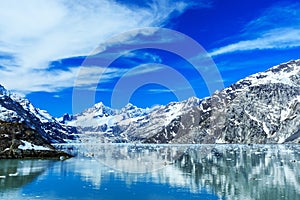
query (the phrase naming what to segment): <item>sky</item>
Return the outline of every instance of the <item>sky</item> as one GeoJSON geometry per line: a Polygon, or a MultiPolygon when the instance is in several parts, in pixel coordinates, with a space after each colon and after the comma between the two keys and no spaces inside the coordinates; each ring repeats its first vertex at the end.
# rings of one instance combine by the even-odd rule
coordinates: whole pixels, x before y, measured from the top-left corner
{"type": "Polygon", "coordinates": [[[267,69],[275,65],[300,58],[300,3],[295,0],[225,0],[141,0],[137,1],[123,0],[93,0],[79,1],[55,0],[51,1],[41,0],[20,1],[16,0],[2,0],[0,9],[0,85],[30,100],[36,107],[46,110],[55,117],[68,113],[78,113],[98,102],[114,108],[121,108],[129,102],[143,108],[159,104],[166,104],[172,101],[179,101],[195,96],[202,98],[210,95],[216,90],[220,90],[247,76],[267,69]]]}

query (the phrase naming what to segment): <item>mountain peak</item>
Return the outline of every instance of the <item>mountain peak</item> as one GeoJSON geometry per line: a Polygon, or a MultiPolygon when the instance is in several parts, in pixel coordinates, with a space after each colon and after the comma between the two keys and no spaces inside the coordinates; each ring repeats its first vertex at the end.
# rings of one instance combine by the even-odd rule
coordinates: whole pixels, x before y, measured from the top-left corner
{"type": "Polygon", "coordinates": [[[129,103],[125,105],[121,110],[126,111],[137,109],[138,107],[132,104],[133,103],[129,103]]]}
{"type": "Polygon", "coordinates": [[[113,109],[104,105],[103,102],[98,102],[100,103],[97,103],[92,107],[85,110],[79,114],[75,115],[75,118],[79,116],[90,116],[99,117],[112,115],[116,112],[113,109]]]}
{"type": "Polygon", "coordinates": [[[293,71],[294,70],[298,70],[300,69],[295,69],[300,66],[300,59],[296,60],[292,60],[285,63],[280,64],[273,67],[265,71],[266,72],[278,73],[283,72],[288,73],[293,71]]]}
{"type": "Polygon", "coordinates": [[[104,107],[106,106],[102,103],[104,102],[99,102],[97,103],[96,103],[93,107],[97,109],[99,109],[104,107]]]}
{"type": "Polygon", "coordinates": [[[115,114],[108,116],[98,117],[93,114],[87,114],[81,119],[77,119],[79,125],[83,131],[96,132],[102,142],[114,142],[125,141],[130,142],[137,141],[145,143],[274,143],[295,142],[300,141],[300,115],[300,70],[300,60],[294,60],[273,67],[263,72],[257,73],[245,78],[230,86],[203,99],[192,97],[186,100],[179,102],[172,102],[164,106],[158,106],[147,109],[138,108],[132,104],[128,104],[120,110],[116,110],[115,114]]]}
{"type": "Polygon", "coordinates": [[[190,104],[199,105],[201,101],[202,100],[194,96],[192,97],[191,97],[184,101],[185,103],[190,104]]]}
{"type": "Polygon", "coordinates": [[[0,84],[0,95],[8,95],[9,94],[7,90],[6,91],[5,87],[0,84]]]}

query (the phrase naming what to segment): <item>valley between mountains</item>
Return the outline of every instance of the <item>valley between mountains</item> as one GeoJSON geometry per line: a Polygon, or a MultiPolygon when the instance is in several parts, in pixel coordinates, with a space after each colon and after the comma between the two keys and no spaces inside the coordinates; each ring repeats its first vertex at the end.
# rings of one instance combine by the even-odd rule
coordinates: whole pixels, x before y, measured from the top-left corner
{"type": "Polygon", "coordinates": [[[173,102],[166,105],[161,105],[150,108],[139,108],[130,104],[119,110],[109,108],[100,102],[78,114],[72,115],[66,114],[62,117],[57,119],[53,117],[45,111],[36,108],[27,100],[7,91],[4,87],[0,87],[0,158],[37,157],[45,157],[50,156],[49,152],[62,156],[62,152],[58,152],[51,144],[55,143],[74,142],[125,143],[164,143],[168,144],[219,143],[229,143],[248,144],[257,143],[261,144],[270,143],[300,143],[300,59],[275,66],[265,71],[247,77],[220,91],[216,91],[212,96],[201,99],[193,97],[181,102],[173,102]]]}

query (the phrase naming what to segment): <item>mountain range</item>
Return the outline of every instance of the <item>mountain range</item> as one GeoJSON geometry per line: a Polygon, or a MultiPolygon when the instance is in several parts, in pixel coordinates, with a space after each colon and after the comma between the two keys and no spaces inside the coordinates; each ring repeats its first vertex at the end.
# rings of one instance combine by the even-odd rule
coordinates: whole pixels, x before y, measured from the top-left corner
{"type": "Polygon", "coordinates": [[[181,102],[173,102],[166,105],[155,106],[151,108],[142,109],[130,104],[119,110],[112,109],[104,105],[101,102],[86,110],[79,114],[72,116],[66,115],[58,121],[69,126],[77,127],[78,132],[81,133],[81,140],[94,140],[96,138],[98,142],[117,142],[160,143],[285,143],[287,142],[300,143],[300,118],[299,114],[300,110],[300,60],[295,60],[272,67],[266,71],[255,74],[245,78],[230,86],[220,91],[216,91],[212,96],[202,99],[193,97],[181,102]]]}
{"type": "Polygon", "coordinates": [[[62,117],[57,119],[53,117],[45,111],[35,108],[28,100],[8,91],[1,85],[0,90],[0,156],[15,155],[21,155],[20,151],[33,150],[55,150],[51,143],[60,143],[74,140],[83,142],[120,143],[183,143],[187,144],[202,143],[300,143],[300,60],[294,60],[271,68],[266,71],[255,74],[245,78],[220,91],[216,91],[212,96],[201,99],[193,97],[181,102],[172,102],[166,105],[159,105],[149,108],[138,108],[130,103],[120,110],[109,108],[100,102],[78,114],[72,115],[66,114],[62,117]]]}

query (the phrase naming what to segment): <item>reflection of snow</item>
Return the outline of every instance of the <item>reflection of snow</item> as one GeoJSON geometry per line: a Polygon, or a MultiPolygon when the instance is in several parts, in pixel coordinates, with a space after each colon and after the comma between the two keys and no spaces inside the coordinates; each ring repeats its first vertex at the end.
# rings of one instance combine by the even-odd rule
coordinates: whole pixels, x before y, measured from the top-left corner
{"type": "MultiPolygon", "coordinates": [[[[37,181],[43,181],[47,183],[49,177],[53,182],[53,177],[66,178],[71,178],[65,174],[74,174],[80,178],[83,182],[74,182],[74,185],[78,186],[92,185],[93,189],[98,190],[118,182],[126,183],[126,185],[130,191],[134,192],[136,183],[140,183],[148,187],[148,183],[152,183],[160,185],[167,185],[163,188],[175,188],[181,191],[189,191],[192,193],[200,193],[204,190],[208,191],[226,199],[277,199],[280,197],[283,199],[300,199],[300,161],[300,146],[254,145],[256,146],[236,145],[218,145],[212,146],[206,145],[196,146],[144,145],[102,145],[94,149],[101,152],[96,152],[92,156],[90,151],[87,151],[92,158],[82,156],[55,163],[48,172],[38,178],[37,181]],[[155,168],[143,172],[138,170],[138,166],[135,162],[139,159],[141,170],[148,169],[143,166],[143,162],[163,163],[163,167],[155,168]],[[110,166],[108,165],[117,160],[117,164],[110,166]],[[133,171],[122,171],[122,169],[129,170],[131,166],[133,171]]],[[[27,174],[31,174],[35,171],[43,170],[48,162],[40,160],[33,163],[26,161],[19,161],[19,165],[15,171],[8,172],[13,173],[18,172],[18,176],[27,174]]],[[[35,199],[35,196],[29,194],[23,195],[21,190],[11,191],[2,194],[0,191],[0,199],[35,199]]],[[[47,200],[58,199],[64,199],[68,196],[48,196],[47,191],[40,197],[47,200]]],[[[0,181],[10,178],[7,172],[5,179],[1,179],[0,181]]],[[[54,186],[54,192],[57,186],[54,186]]]]}
{"type": "Polygon", "coordinates": [[[148,182],[160,184],[166,184],[172,187],[178,187],[187,189],[191,192],[195,193],[199,192],[203,189],[212,191],[219,196],[224,196],[229,199],[270,199],[268,195],[273,198],[280,194],[285,195],[289,195],[295,199],[300,198],[300,180],[296,177],[300,177],[300,171],[298,170],[300,166],[300,155],[296,152],[300,151],[287,146],[264,146],[260,145],[251,147],[240,145],[224,145],[214,146],[217,151],[224,156],[217,157],[210,151],[212,148],[204,148],[199,146],[194,148],[174,146],[152,146],[152,150],[148,145],[143,149],[138,146],[122,145],[104,145],[96,149],[93,159],[71,159],[66,162],[74,162],[74,171],[82,176],[83,180],[90,182],[97,188],[101,188],[101,182],[110,181],[112,176],[115,179],[124,181],[129,187],[133,184],[139,182],[148,182]],[[154,165],[159,162],[161,167],[154,165]],[[144,166],[147,162],[153,164],[144,166]],[[275,193],[273,190],[279,190],[275,193]]]}
{"type": "MultiPolygon", "coordinates": [[[[104,165],[100,162],[96,160],[92,159],[71,159],[64,162],[69,162],[75,168],[72,168],[76,174],[80,174],[82,180],[92,183],[95,188],[101,188],[101,181],[105,182],[109,181],[111,177],[117,180],[121,180],[125,182],[130,187],[133,183],[140,182],[146,182],[144,183],[150,182],[160,184],[167,184],[173,187],[189,188],[194,190],[195,193],[197,191],[197,187],[190,177],[190,174],[183,173],[181,170],[172,165],[168,165],[161,169],[152,172],[146,173],[133,173],[122,171],[117,170],[113,170],[107,166],[104,165]]],[[[124,162],[123,164],[127,167],[127,163],[124,162]]],[[[61,170],[58,167],[57,170],[61,170]]]]}

